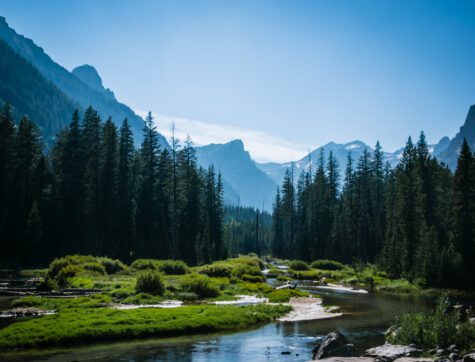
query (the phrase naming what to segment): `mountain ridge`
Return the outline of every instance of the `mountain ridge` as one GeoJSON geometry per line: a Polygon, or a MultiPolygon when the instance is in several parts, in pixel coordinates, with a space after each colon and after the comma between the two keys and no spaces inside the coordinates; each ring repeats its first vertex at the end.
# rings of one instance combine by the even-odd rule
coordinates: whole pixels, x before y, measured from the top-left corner
{"type": "MultiPolygon", "coordinates": [[[[83,70],[76,68],[76,74],[70,72],[51,58],[42,47],[35,44],[33,40],[23,35],[19,34],[12,28],[8,24],[5,17],[0,16],[0,38],[21,56],[30,62],[45,78],[56,86],[68,97],[79,105],[82,111],[91,106],[96,109],[102,118],[106,119],[110,116],[117,125],[120,125],[125,118],[129,120],[136,142],[140,142],[143,125],[143,119],[134,112],[131,108],[117,100],[112,91],[104,88],[92,87],[84,81],[84,74],[82,74],[83,79],[80,79],[83,70]],[[80,76],[77,75],[79,71],[80,76]]],[[[160,142],[162,146],[169,147],[168,143],[164,137],[160,134],[160,142]]],[[[46,137],[54,137],[54,134],[46,137]]]]}

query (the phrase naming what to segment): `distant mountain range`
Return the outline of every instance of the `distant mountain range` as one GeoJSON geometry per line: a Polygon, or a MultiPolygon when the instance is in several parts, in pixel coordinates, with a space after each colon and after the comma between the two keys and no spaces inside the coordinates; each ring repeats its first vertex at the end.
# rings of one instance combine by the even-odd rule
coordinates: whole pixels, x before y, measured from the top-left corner
{"type": "MultiPolygon", "coordinates": [[[[140,140],[143,126],[143,119],[137,115],[127,106],[116,99],[113,92],[102,85],[102,80],[93,66],[83,65],[76,68],[71,72],[52,60],[41,47],[37,46],[32,40],[18,34],[8,26],[5,18],[0,16],[0,39],[4,42],[20,56],[27,60],[37,71],[40,76],[36,75],[35,80],[42,77],[42,84],[52,83],[48,87],[50,91],[50,101],[67,103],[66,109],[73,107],[83,111],[90,106],[96,109],[104,120],[110,116],[116,124],[121,124],[124,119],[128,118],[136,140],[140,140]],[[57,88],[54,92],[51,85],[57,88]]],[[[38,118],[42,117],[40,113],[47,114],[52,104],[47,102],[43,103],[44,99],[40,94],[30,94],[32,98],[22,98],[20,94],[25,94],[29,91],[19,87],[28,84],[28,79],[16,86],[14,93],[3,90],[3,94],[0,93],[0,99],[10,102],[19,113],[25,113],[38,122],[38,118]]],[[[58,115],[49,115],[47,126],[42,128],[45,139],[54,137],[58,131],[71,122],[67,114],[58,115]]],[[[25,77],[14,64],[10,64],[8,72],[19,77],[25,77]]],[[[162,145],[168,147],[166,139],[162,136],[160,140],[162,145]]],[[[4,59],[0,57],[0,67],[5,67],[4,59]]]]}
{"type": "Polygon", "coordinates": [[[235,140],[225,144],[212,144],[196,148],[199,166],[206,167],[213,164],[217,171],[221,172],[225,181],[224,187],[225,195],[225,201],[230,204],[237,205],[237,204],[269,210],[272,206],[277,188],[277,184],[261,170],[257,167],[256,163],[252,160],[249,153],[245,151],[243,142],[240,140],[235,140]]]}
{"type": "MultiPolygon", "coordinates": [[[[89,65],[78,66],[70,72],[52,60],[44,51],[31,40],[17,33],[9,27],[5,19],[0,16],[0,105],[6,101],[12,104],[16,118],[25,114],[38,124],[46,140],[51,140],[63,128],[69,124],[74,108],[82,111],[91,105],[96,109],[104,120],[110,116],[118,125],[127,117],[132,126],[137,147],[141,138],[143,119],[134,113],[131,108],[117,100],[112,90],[104,87],[101,77],[93,66],[89,65]]],[[[258,163],[253,160],[240,139],[223,144],[213,144],[197,147],[198,162],[203,168],[213,164],[223,177],[225,203],[247,206],[270,210],[272,206],[277,188],[281,183],[286,169],[291,166],[293,162],[277,163],[258,163]]],[[[430,145],[430,150],[433,155],[449,166],[451,170],[455,169],[458,155],[464,136],[468,140],[470,147],[475,151],[475,104],[470,108],[465,122],[455,137],[451,139],[444,137],[436,145],[430,145]]],[[[342,174],[346,168],[347,156],[349,152],[356,163],[366,147],[372,153],[372,148],[361,141],[357,141],[341,144],[330,142],[318,148],[294,163],[296,173],[316,167],[322,149],[326,158],[331,151],[339,163],[342,174]]],[[[383,157],[394,167],[399,161],[403,148],[391,153],[386,151],[383,157]]],[[[163,147],[169,147],[165,137],[161,136],[160,142],[163,147]]]]}
{"type": "MultiPolygon", "coordinates": [[[[316,170],[322,150],[326,162],[331,151],[338,163],[340,170],[340,175],[343,176],[347,165],[347,158],[350,153],[355,166],[366,148],[371,153],[375,150],[370,146],[358,140],[347,143],[341,144],[330,142],[316,149],[297,161],[293,162],[294,172],[298,175],[303,171],[307,172],[311,169],[316,170]]],[[[279,184],[281,183],[286,169],[292,167],[292,162],[284,163],[256,163],[256,165],[272,179],[279,184]]],[[[385,162],[388,161],[392,168],[397,165],[402,155],[403,147],[393,152],[383,152],[385,162]]],[[[448,137],[444,137],[435,145],[429,145],[429,149],[432,154],[437,157],[447,146],[449,142],[448,137]]]]}

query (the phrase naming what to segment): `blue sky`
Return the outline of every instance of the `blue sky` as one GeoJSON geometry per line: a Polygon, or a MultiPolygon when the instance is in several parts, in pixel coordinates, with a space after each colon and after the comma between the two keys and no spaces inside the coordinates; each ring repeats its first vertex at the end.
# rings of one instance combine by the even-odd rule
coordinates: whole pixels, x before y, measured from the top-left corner
{"type": "Polygon", "coordinates": [[[0,12],[11,26],[40,45],[59,63],[70,69],[85,63],[95,65],[102,77],[105,85],[113,90],[119,99],[138,111],[151,110],[159,116],[159,126],[165,133],[170,119],[178,119],[179,132],[188,133],[200,143],[225,141],[236,136],[241,136],[254,157],[262,161],[281,161],[295,159],[310,149],[330,141],[347,142],[358,139],[373,145],[378,138],[386,150],[391,151],[403,145],[408,135],[417,135],[422,128],[430,141],[435,142],[444,135],[453,136],[464,121],[469,105],[475,103],[475,1],[414,1],[410,0],[384,1],[191,1],[103,0],[99,1],[75,0],[0,0],[0,12]]]}

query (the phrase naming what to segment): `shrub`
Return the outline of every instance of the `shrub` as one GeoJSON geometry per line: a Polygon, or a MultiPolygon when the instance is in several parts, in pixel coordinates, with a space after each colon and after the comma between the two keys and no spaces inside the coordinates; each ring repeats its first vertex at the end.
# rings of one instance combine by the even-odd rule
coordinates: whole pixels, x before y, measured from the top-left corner
{"type": "Polygon", "coordinates": [[[261,270],[265,268],[265,266],[262,260],[255,256],[240,256],[236,258],[227,259],[227,262],[235,264],[245,264],[259,268],[261,270]]]}
{"type": "Polygon", "coordinates": [[[212,277],[229,277],[231,276],[232,266],[228,264],[224,263],[214,263],[210,265],[204,265],[204,266],[200,268],[199,273],[202,274],[212,277]]]}
{"type": "Polygon", "coordinates": [[[124,263],[117,259],[112,259],[104,257],[100,258],[99,259],[100,263],[102,264],[108,274],[115,274],[119,272],[127,271],[127,267],[124,263]]]}
{"type": "Polygon", "coordinates": [[[233,277],[240,278],[245,274],[250,275],[262,277],[263,276],[259,268],[255,266],[243,264],[239,265],[238,265],[233,268],[231,274],[233,277]]]}
{"type": "Polygon", "coordinates": [[[168,275],[181,275],[189,273],[189,269],[188,267],[183,261],[179,260],[161,260],[156,262],[156,265],[160,271],[168,275]]]}
{"type": "Polygon", "coordinates": [[[295,260],[290,262],[289,267],[294,270],[298,271],[302,271],[309,270],[309,268],[308,264],[303,261],[299,260],[295,260]]]}
{"type": "Polygon", "coordinates": [[[131,267],[137,270],[156,270],[158,269],[157,260],[151,259],[136,259],[131,265],[131,267]]]}
{"type": "Polygon", "coordinates": [[[407,314],[397,318],[391,329],[395,332],[389,334],[387,338],[388,342],[396,344],[414,344],[422,348],[445,348],[453,344],[463,349],[469,348],[471,344],[475,341],[475,327],[466,322],[462,324],[458,324],[458,315],[456,311],[450,309],[448,298],[444,297],[440,297],[434,312],[427,314],[407,314]]]}
{"type": "Polygon", "coordinates": [[[161,274],[156,271],[145,271],[140,273],[137,279],[135,288],[137,292],[148,293],[154,295],[161,295],[165,292],[165,287],[162,279],[161,274]]]}
{"type": "Polygon", "coordinates": [[[81,264],[82,269],[92,272],[96,272],[100,274],[105,275],[106,273],[106,271],[103,265],[96,261],[92,262],[87,262],[82,265],[81,264]]]}
{"type": "Polygon", "coordinates": [[[67,283],[67,279],[75,276],[84,270],[77,265],[71,264],[63,267],[59,272],[56,277],[56,281],[57,280],[59,285],[66,285],[67,283]]]}
{"type": "Polygon", "coordinates": [[[219,296],[219,289],[213,285],[209,277],[202,275],[192,275],[182,281],[182,287],[185,292],[189,292],[194,293],[200,298],[213,298],[219,296]]]}
{"type": "Polygon", "coordinates": [[[344,269],[345,265],[341,263],[336,261],[330,260],[317,260],[313,262],[312,262],[311,266],[316,269],[331,270],[340,270],[344,269]]]}
{"type": "Polygon", "coordinates": [[[56,258],[51,262],[49,267],[48,274],[51,277],[55,277],[59,274],[61,270],[67,266],[72,265],[79,266],[86,263],[91,262],[97,262],[96,258],[92,256],[76,255],[68,255],[60,258],[56,258]]]}

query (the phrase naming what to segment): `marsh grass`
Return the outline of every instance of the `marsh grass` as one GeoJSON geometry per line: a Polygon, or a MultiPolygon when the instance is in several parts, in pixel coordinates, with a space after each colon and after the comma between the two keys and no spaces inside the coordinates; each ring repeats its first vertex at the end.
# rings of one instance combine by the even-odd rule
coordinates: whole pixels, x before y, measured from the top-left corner
{"type": "Polygon", "coordinates": [[[279,305],[261,305],[240,307],[236,306],[223,306],[201,305],[170,309],[148,308],[129,310],[116,310],[108,308],[86,309],[64,309],[59,314],[15,323],[0,331],[0,349],[27,348],[53,346],[62,346],[102,341],[148,337],[168,336],[185,334],[211,332],[246,328],[257,324],[271,321],[283,315],[289,311],[290,307],[279,305]]]}

